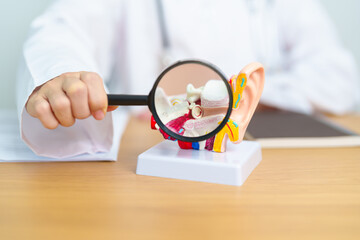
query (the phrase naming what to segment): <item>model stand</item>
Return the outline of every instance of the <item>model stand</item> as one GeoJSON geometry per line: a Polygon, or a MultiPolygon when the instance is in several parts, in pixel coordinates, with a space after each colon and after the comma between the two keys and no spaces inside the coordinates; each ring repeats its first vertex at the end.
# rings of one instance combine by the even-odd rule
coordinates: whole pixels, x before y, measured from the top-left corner
{"type": "Polygon", "coordinates": [[[241,186],[251,173],[261,161],[262,157],[260,144],[252,141],[243,141],[238,144],[231,144],[227,147],[227,151],[223,153],[219,153],[210,151],[204,151],[184,149],[179,149],[178,143],[169,141],[164,141],[149,149],[137,157],[138,159],[136,174],[142,175],[187,180],[241,186]]]}

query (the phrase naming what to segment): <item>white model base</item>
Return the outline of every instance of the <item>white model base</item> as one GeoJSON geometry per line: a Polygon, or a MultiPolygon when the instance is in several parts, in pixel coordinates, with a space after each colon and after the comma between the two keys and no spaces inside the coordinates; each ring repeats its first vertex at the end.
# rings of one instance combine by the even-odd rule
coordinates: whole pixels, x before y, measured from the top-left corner
{"type": "Polygon", "coordinates": [[[180,149],[177,142],[164,141],[159,144],[149,149],[138,156],[137,168],[136,173],[142,175],[179,179],[206,182],[239,186],[242,185],[251,173],[260,162],[262,158],[260,143],[249,141],[243,141],[239,144],[233,144],[229,142],[225,153],[218,153],[205,150],[188,150],[180,149]]]}

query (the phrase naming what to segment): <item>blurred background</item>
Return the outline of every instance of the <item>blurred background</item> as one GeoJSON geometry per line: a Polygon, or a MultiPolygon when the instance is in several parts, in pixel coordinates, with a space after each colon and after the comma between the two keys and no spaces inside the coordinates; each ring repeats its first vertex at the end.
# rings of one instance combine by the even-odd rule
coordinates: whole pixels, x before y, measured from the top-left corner
{"type": "MultiPolygon", "coordinates": [[[[15,94],[15,85],[16,73],[19,57],[21,53],[22,45],[27,35],[28,29],[30,22],[46,8],[54,0],[42,0],[30,1],[26,0],[8,1],[2,0],[0,3],[0,56],[0,109],[11,109],[16,107],[15,94]]],[[[360,13],[360,0],[346,0],[342,1],[336,0],[319,0],[327,10],[335,25],[342,41],[346,48],[350,50],[356,59],[358,68],[360,67],[360,13]]],[[[360,105],[357,110],[360,112],[360,105]]]]}

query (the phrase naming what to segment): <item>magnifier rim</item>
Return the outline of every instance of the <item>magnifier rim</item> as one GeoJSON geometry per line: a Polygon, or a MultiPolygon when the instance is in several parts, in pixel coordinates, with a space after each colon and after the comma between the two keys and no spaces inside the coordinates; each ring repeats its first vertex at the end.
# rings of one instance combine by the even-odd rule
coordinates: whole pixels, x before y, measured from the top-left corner
{"type": "Polygon", "coordinates": [[[149,94],[149,108],[156,122],[161,129],[170,136],[178,140],[185,142],[198,142],[206,140],[212,137],[216,134],[225,126],[229,119],[232,111],[233,100],[233,96],[231,87],[226,77],[218,67],[213,64],[203,60],[197,59],[188,59],[184,60],[181,60],[174,63],[162,71],[162,72],[158,77],[155,82],[152,89],[149,94]],[[161,80],[167,72],[178,66],[187,64],[191,64],[191,63],[205,66],[211,69],[218,74],[225,83],[225,85],[229,94],[229,107],[224,119],[219,126],[209,133],[202,136],[194,137],[188,137],[177,134],[172,131],[163,124],[156,111],[155,102],[154,98],[156,89],[161,80]]]}

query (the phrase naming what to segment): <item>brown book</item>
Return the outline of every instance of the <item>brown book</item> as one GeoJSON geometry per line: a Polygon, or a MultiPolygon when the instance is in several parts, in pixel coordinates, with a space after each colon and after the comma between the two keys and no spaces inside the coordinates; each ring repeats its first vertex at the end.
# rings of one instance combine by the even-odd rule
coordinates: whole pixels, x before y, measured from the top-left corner
{"type": "Polygon", "coordinates": [[[245,139],[258,141],[264,148],[290,148],[313,147],[343,147],[360,146],[360,136],[332,122],[327,118],[320,116],[313,116],[287,111],[265,111],[255,113],[248,127],[245,139]]]}

